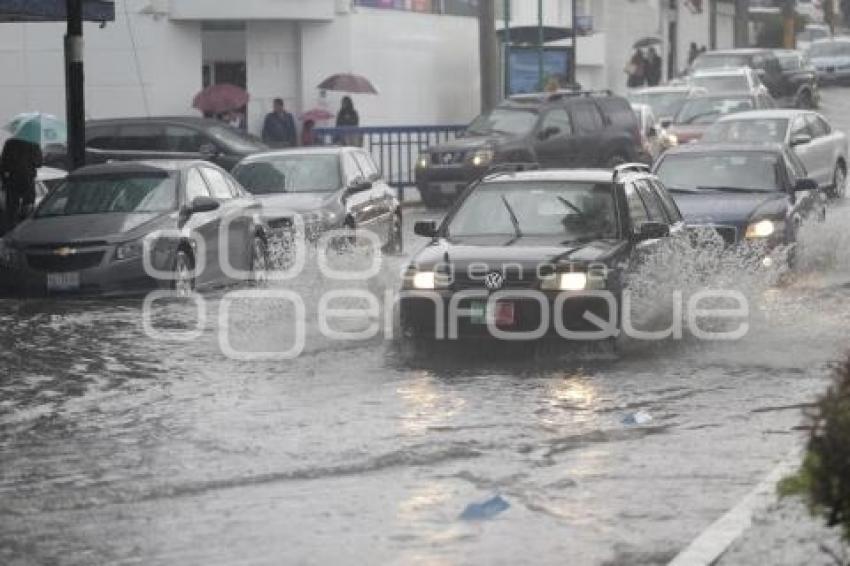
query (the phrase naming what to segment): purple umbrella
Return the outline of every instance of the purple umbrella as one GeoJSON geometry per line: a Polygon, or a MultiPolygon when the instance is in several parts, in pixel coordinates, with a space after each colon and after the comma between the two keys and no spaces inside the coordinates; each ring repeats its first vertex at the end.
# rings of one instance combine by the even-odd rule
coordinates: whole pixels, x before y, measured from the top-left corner
{"type": "Polygon", "coordinates": [[[250,95],[243,89],[237,86],[230,84],[223,83],[210,86],[198,93],[195,97],[193,103],[193,107],[205,113],[218,114],[239,109],[247,105],[250,99],[250,95]]]}
{"type": "Polygon", "coordinates": [[[315,108],[306,112],[300,116],[301,121],[305,121],[311,120],[314,122],[319,122],[327,120],[334,118],[334,114],[324,109],[320,108],[315,108]]]}
{"type": "Polygon", "coordinates": [[[343,92],[357,94],[378,94],[377,90],[367,78],[353,74],[348,73],[344,74],[336,74],[327,78],[318,85],[318,88],[322,90],[343,92]]]}

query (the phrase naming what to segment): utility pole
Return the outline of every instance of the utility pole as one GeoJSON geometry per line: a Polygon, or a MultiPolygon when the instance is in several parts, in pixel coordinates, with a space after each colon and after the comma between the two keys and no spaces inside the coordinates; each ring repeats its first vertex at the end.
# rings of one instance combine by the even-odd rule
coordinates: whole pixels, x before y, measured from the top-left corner
{"type": "Polygon", "coordinates": [[[794,49],[796,41],[795,32],[796,6],[795,0],[784,0],[782,8],[783,26],[783,47],[787,49],[794,49]]]}
{"type": "Polygon", "coordinates": [[[734,47],[739,48],[749,47],[749,0],[735,0],[734,40],[734,47]]]}
{"type": "Polygon", "coordinates": [[[481,112],[486,112],[495,107],[500,101],[500,90],[499,51],[498,40],[495,25],[495,5],[493,0],[479,1],[479,45],[481,92],[481,112]]]}
{"type": "Polygon", "coordinates": [[[577,0],[571,0],[571,11],[572,23],[571,27],[572,43],[572,47],[570,57],[570,81],[572,86],[578,85],[577,76],[577,13],[576,15],[577,7],[577,0]]]}
{"type": "Polygon", "coordinates": [[[539,90],[542,91],[545,87],[544,47],[544,39],[543,0],[538,0],[538,54],[539,90]]]}
{"type": "Polygon", "coordinates": [[[84,88],[83,43],[83,0],[66,0],[67,32],[65,39],[66,106],[66,117],[68,136],[68,163],[72,171],[85,165],[85,111],[84,88]]]}
{"type": "Polygon", "coordinates": [[[511,63],[510,59],[511,51],[511,0],[503,0],[504,31],[503,52],[504,91],[505,96],[509,96],[511,92],[511,63]]]}
{"type": "Polygon", "coordinates": [[[710,50],[717,50],[717,21],[718,17],[717,10],[717,0],[709,0],[709,46],[710,50]]]}

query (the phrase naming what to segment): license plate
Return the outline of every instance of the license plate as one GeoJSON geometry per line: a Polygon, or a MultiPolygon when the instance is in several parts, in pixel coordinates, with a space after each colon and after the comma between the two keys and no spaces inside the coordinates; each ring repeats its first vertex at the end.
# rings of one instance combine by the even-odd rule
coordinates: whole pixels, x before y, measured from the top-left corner
{"type": "Polygon", "coordinates": [[[470,323],[484,325],[491,321],[498,327],[506,327],[515,325],[515,307],[514,303],[507,301],[497,301],[489,311],[487,310],[488,303],[481,301],[472,302],[469,308],[470,323]]]}
{"type": "Polygon", "coordinates": [[[48,291],[72,291],[80,289],[80,280],[79,273],[72,272],[70,273],[51,273],[47,275],[47,287],[48,291]]]}

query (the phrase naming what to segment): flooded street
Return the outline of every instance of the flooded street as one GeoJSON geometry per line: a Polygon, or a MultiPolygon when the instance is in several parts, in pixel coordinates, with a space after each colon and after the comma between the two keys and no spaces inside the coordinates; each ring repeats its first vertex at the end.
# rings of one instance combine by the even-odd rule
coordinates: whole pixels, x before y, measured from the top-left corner
{"type": "MultiPolygon", "coordinates": [[[[486,351],[450,351],[431,361],[410,363],[382,332],[374,338],[346,343],[323,337],[315,320],[318,297],[331,288],[369,290],[378,296],[397,289],[404,258],[387,258],[379,275],[364,283],[329,282],[308,264],[303,277],[270,288],[296,291],[307,303],[304,353],[291,361],[243,361],[221,352],[222,331],[237,351],[286,350],[294,341],[291,309],[283,303],[235,302],[225,330],[220,315],[228,291],[205,294],[206,322],[198,338],[188,342],[151,338],[144,328],[141,300],[99,301],[0,300],[0,565],[143,564],[147,565],[320,564],[664,564],[747,493],[804,438],[802,408],[823,390],[832,365],[846,352],[850,323],[850,205],[830,209],[826,222],[805,229],[802,272],[776,288],[738,281],[751,309],[749,335],[736,342],[673,341],[625,343],[617,360],[581,359],[553,364],[486,351]],[[491,521],[461,521],[463,509],[499,494],[511,505],[491,521]]],[[[197,320],[194,305],[156,305],[153,321],[159,330],[191,330],[197,320]]],[[[844,88],[824,90],[823,113],[839,128],[850,132],[850,92],[844,88]]],[[[411,234],[412,220],[433,216],[416,209],[407,216],[407,252],[413,252],[425,241],[411,234]]]]}

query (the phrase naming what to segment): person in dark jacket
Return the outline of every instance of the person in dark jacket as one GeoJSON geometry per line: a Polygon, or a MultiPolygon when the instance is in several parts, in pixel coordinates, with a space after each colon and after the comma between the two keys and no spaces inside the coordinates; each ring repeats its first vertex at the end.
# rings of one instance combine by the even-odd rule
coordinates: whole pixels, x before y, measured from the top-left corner
{"type": "Polygon", "coordinates": [[[662,70],[662,60],[654,47],[649,47],[646,63],[646,80],[649,87],[660,85],[661,80],[662,70]]]}
{"type": "MultiPolygon", "coordinates": [[[[341,106],[336,118],[336,127],[359,127],[360,124],[359,115],[355,108],[352,99],[348,96],[342,97],[341,106]]],[[[348,134],[343,136],[338,136],[336,142],[341,145],[354,146],[358,146],[362,145],[362,140],[359,135],[352,134],[348,134]]]]}
{"type": "Polygon", "coordinates": [[[284,101],[280,98],[276,98],[273,103],[274,105],[274,110],[266,116],[263,129],[262,136],[263,141],[272,147],[291,147],[297,145],[297,133],[294,119],[291,113],[288,113],[285,108],[284,101]]]}
{"type": "Polygon", "coordinates": [[[0,159],[0,181],[5,193],[5,207],[2,231],[4,233],[13,229],[21,219],[25,211],[31,207],[35,200],[35,184],[38,168],[43,165],[43,157],[40,147],[36,144],[23,140],[12,138],[5,142],[0,159]]]}
{"type": "Polygon", "coordinates": [[[640,49],[636,49],[625,69],[627,76],[627,88],[637,88],[643,86],[646,81],[647,62],[640,49]]]}

